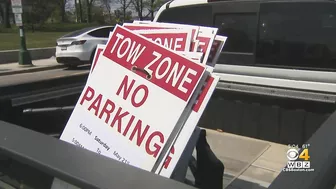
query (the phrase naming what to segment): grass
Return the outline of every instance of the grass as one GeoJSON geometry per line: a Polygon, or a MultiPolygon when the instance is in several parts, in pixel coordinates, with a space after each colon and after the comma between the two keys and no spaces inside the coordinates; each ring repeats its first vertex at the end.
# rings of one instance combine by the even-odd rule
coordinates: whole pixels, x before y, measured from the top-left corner
{"type": "MultiPolygon", "coordinates": [[[[56,39],[62,36],[67,33],[84,28],[92,26],[96,26],[100,24],[94,23],[89,23],[91,24],[83,23],[47,23],[49,24],[38,25],[34,25],[35,31],[36,32],[32,32],[32,28],[30,24],[25,25],[26,36],[26,40],[27,48],[37,48],[50,47],[55,46],[56,39]]],[[[20,47],[19,28],[14,25],[10,28],[4,28],[0,26],[0,50],[8,50],[19,49],[20,47]]]]}
{"type": "MultiPolygon", "coordinates": [[[[55,46],[56,40],[58,38],[69,32],[26,32],[26,42],[27,48],[36,48],[51,47],[55,46]]],[[[19,32],[15,33],[0,33],[0,50],[10,50],[19,49],[20,47],[20,41],[19,32]]]]}

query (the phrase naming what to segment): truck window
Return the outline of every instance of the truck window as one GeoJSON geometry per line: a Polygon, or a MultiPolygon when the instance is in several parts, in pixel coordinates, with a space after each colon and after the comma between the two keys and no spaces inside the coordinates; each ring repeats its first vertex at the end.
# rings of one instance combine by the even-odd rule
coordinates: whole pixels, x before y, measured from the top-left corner
{"type": "Polygon", "coordinates": [[[232,13],[228,14],[220,14],[215,16],[215,25],[218,29],[218,35],[222,35],[228,37],[223,49],[224,52],[231,52],[250,53],[254,53],[254,47],[256,42],[257,26],[257,14],[249,13],[232,13]]]}
{"type": "Polygon", "coordinates": [[[212,7],[208,5],[203,5],[191,6],[177,7],[169,8],[163,11],[159,16],[157,20],[159,22],[166,22],[184,24],[208,26],[212,27],[212,7]]]}
{"type": "Polygon", "coordinates": [[[336,40],[335,36],[336,30],[336,3],[304,3],[262,3],[260,7],[259,36],[256,53],[256,63],[258,64],[284,67],[316,69],[336,69],[336,40]]]}

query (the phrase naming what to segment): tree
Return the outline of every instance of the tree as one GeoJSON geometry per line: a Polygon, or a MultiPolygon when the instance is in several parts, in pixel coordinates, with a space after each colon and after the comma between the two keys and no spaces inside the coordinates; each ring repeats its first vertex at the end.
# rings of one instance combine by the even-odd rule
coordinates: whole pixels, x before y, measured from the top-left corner
{"type": "Polygon", "coordinates": [[[87,23],[90,23],[92,20],[92,10],[91,12],[93,4],[95,0],[86,0],[87,15],[87,23]]]}
{"type": "Polygon", "coordinates": [[[2,5],[4,4],[0,3],[0,18],[3,23],[4,21],[4,13],[3,6],[2,5]]]}
{"type": "Polygon", "coordinates": [[[32,27],[35,24],[44,24],[46,20],[48,20],[54,11],[57,7],[57,0],[25,0],[23,5],[25,10],[25,7],[29,6],[30,7],[30,11],[24,10],[24,14],[23,16],[25,20],[26,23],[28,23],[32,24],[32,27]]]}
{"type": "Polygon", "coordinates": [[[0,12],[4,27],[6,28],[10,28],[11,27],[10,20],[10,14],[11,4],[9,0],[0,0],[0,10],[1,8],[0,12]]]}
{"type": "Polygon", "coordinates": [[[137,13],[140,20],[142,20],[150,15],[152,20],[154,19],[154,14],[160,7],[163,3],[163,1],[161,0],[131,0],[131,2],[134,8],[137,13]],[[145,12],[145,16],[144,14],[145,12]]]}
{"type": "Polygon", "coordinates": [[[75,0],[75,4],[76,14],[77,22],[80,21],[78,22],[83,22],[83,17],[82,4],[81,0],[75,0]]]}
{"type": "Polygon", "coordinates": [[[114,14],[116,19],[116,22],[120,24],[125,23],[123,22],[128,21],[132,19],[132,12],[130,11],[126,11],[124,16],[124,14],[122,8],[118,8],[120,9],[114,10],[114,14]]]}
{"type": "Polygon", "coordinates": [[[112,23],[113,19],[112,11],[111,6],[113,0],[101,0],[101,1],[103,8],[107,10],[109,18],[110,23],[112,23]]]}
{"type": "Polygon", "coordinates": [[[61,16],[61,20],[62,22],[66,22],[66,12],[65,7],[66,9],[67,0],[58,0],[56,1],[58,6],[60,10],[61,16]]]}
{"type": "Polygon", "coordinates": [[[124,22],[129,19],[127,19],[128,14],[127,11],[130,6],[132,2],[132,0],[116,0],[117,2],[117,3],[121,4],[120,11],[121,9],[122,15],[121,13],[122,17],[121,18],[122,22],[124,22]]]}
{"type": "Polygon", "coordinates": [[[144,5],[147,3],[143,1],[145,0],[131,0],[131,2],[135,10],[138,15],[138,18],[141,20],[143,20],[144,16],[143,17],[144,5]]]}
{"type": "Polygon", "coordinates": [[[154,18],[154,14],[164,3],[164,1],[162,0],[151,0],[150,5],[150,11],[149,9],[151,16],[152,21],[154,18]]]}

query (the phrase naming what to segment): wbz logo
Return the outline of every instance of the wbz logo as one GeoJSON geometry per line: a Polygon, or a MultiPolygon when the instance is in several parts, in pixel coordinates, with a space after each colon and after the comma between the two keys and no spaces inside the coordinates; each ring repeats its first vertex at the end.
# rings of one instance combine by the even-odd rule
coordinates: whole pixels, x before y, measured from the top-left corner
{"type": "Polygon", "coordinates": [[[301,169],[299,168],[305,169],[310,168],[310,161],[288,161],[287,164],[287,168],[292,169],[301,169]]]}
{"type": "Polygon", "coordinates": [[[301,171],[310,170],[311,165],[310,164],[310,159],[309,152],[308,148],[304,148],[300,154],[299,151],[299,150],[295,148],[290,148],[287,152],[287,160],[288,158],[287,166],[285,170],[286,171],[301,171]]]}

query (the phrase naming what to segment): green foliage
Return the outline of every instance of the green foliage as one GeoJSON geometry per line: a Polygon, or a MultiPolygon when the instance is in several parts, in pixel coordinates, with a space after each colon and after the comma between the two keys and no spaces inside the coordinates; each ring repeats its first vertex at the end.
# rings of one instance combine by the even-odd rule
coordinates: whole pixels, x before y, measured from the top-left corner
{"type": "Polygon", "coordinates": [[[36,30],[46,32],[70,32],[84,28],[93,26],[97,26],[100,24],[98,23],[89,23],[91,24],[83,23],[55,23],[51,24],[45,24],[36,29],[36,30]]]}
{"type": "Polygon", "coordinates": [[[48,23],[56,23],[61,22],[61,10],[57,8],[55,9],[54,9],[48,20],[45,21],[48,23]]]}
{"type": "Polygon", "coordinates": [[[23,15],[25,23],[34,24],[41,24],[45,23],[52,14],[57,7],[57,5],[55,1],[47,0],[26,0],[25,3],[25,8],[31,7],[30,8],[30,10],[25,10],[23,15]]]}
{"type": "Polygon", "coordinates": [[[106,24],[104,15],[103,14],[103,10],[102,12],[100,7],[93,6],[91,11],[92,17],[93,20],[102,25],[106,24]]]}
{"type": "MultiPolygon", "coordinates": [[[[44,24],[39,26],[35,26],[34,29],[35,32],[70,32],[88,27],[101,25],[101,24],[94,22],[96,23],[89,23],[91,24],[83,23],[52,23],[44,24]]],[[[12,24],[12,28],[8,28],[0,27],[0,33],[18,33],[19,30],[17,26],[13,25],[12,24]]],[[[30,32],[32,32],[32,26],[30,25],[25,25],[25,31],[30,32]]]]}

